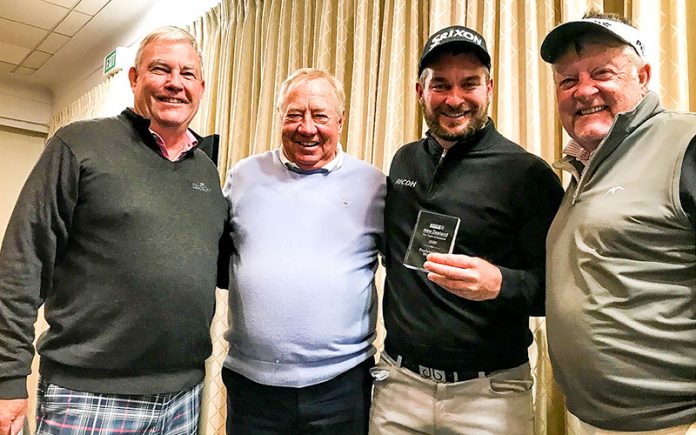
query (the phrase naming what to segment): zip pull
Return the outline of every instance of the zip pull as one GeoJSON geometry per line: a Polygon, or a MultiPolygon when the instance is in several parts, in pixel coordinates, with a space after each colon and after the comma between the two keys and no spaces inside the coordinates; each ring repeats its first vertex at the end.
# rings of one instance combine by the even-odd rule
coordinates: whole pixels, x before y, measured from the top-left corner
{"type": "Polygon", "coordinates": [[[445,148],[442,153],[439,159],[437,166],[440,166],[442,163],[448,151],[449,150],[445,148]]]}

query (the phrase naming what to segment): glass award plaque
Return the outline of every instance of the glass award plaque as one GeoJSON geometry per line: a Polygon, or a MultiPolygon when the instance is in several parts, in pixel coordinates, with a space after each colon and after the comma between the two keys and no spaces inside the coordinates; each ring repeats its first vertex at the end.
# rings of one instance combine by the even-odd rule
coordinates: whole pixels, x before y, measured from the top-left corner
{"type": "Polygon", "coordinates": [[[453,249],[460,221],[457,217],[421,210],[418,215],[404,260],[403,265],[409,268],[424,271],[423,265],[429,253],[451,253],[453,249]]]}

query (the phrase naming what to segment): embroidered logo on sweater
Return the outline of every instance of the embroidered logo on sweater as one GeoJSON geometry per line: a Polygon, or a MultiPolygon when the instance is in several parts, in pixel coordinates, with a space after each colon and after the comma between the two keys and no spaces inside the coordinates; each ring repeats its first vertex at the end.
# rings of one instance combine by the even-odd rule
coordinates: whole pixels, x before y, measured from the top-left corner
{"type": "Polygon", "coordinates": [[[417,181],[406,179],[401,178],[396,180],[395,185],[400,185],[413,188],[417,186],[417,181]]]}
{"type": "Polygon", "coordinates": [[[622,187],[623,186],[617,185],[607,190],[606,194],[609,195],[615,195],[617,192],[626,190],[622,187]]]}
{"type": "Polygon", "coordinates": [[[193,182],[192,184],[192,188],[199,191],[206,192],[211,192],[211,188],[205,185],[205,183],[197,183],[193,182]]]}

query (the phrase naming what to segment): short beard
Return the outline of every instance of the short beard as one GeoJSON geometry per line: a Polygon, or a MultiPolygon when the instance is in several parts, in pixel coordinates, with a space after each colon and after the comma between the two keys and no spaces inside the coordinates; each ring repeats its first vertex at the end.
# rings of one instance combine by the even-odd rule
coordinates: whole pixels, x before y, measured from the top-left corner
{"type": "Polygon", "coordinates": [[[467,126],[464,130],[457,133],[453,133],[442,127],[438,121],[437,116],[431,116],[425,108],[423,101],[419,101],[424,118],[431,134],[444,140],[456,142],[465,140],[470,137],[485,126],[488,120],[488,115],[487,115],[489,104],[487,101],[485,106],[480,106],[477,111],[473,113],[467,126]]]}

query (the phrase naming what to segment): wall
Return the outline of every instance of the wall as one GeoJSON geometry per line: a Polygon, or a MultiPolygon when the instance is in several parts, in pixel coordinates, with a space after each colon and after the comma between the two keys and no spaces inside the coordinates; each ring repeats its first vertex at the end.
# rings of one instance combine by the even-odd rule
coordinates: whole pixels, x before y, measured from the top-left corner
{"type": "MultiPolygon", "coordinates": [[[[3,239],[13,208],[26,179],[42,152],[46,138],[44,134],[0,125],[0,241],[3,239]]],[[[29,391],[36,391],[37,384],[38,358],[35,357],[32,366],[33,375],[29,379],[29,391]]],[[[34,412],[36,401],[35,395],[30,394],[29,413],[29,426],[31,430],[24,433],[33,433],[34,425],[34,412]]],[[[46,329],[46,324],[43,318],[43,309],[41,309],[36,323],[37,331],[42,331],[46,329]]],[[[1,104],[7,103],[0,98],[1,104]]],[[[28,100],[30,105],[33,100],[28,100]]]]}
{"type": "Polygon", "coordinates": [[[0,125],[0,241],[3,238],[8,221],[20,191],[29,173],[33,167],[43,149],[45,138],[42,134],[33,133],[0,125]]]}
{"type": "Polygon", "coordinates": [[[51,95],[48,90],[38,87],[0,80],[0,126],[16,128],[42,133],[47,132],[47,125],[51,115],[51,95]]]}

